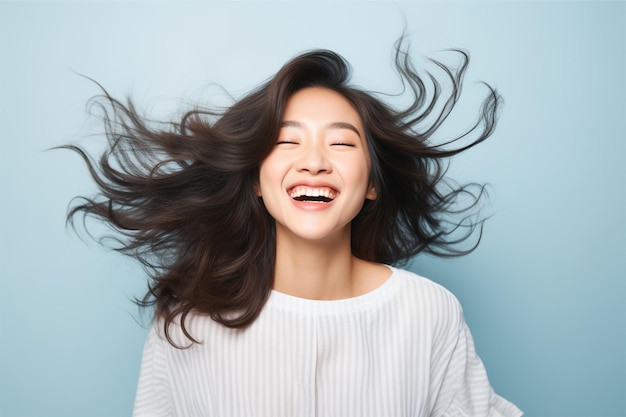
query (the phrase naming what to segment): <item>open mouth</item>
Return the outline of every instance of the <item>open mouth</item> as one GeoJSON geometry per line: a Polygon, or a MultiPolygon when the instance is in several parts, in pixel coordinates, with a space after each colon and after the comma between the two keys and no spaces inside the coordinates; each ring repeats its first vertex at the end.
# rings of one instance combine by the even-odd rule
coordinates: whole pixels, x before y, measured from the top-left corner
{"type": "Polygon", "coordinates": [[[331,188],[327,187],[318,187],[296,186],[288,191],[289,196],[297,201],[305,202],[328,203],[332,201],[337,197],[338,193],[337,191],[331,188]]]}

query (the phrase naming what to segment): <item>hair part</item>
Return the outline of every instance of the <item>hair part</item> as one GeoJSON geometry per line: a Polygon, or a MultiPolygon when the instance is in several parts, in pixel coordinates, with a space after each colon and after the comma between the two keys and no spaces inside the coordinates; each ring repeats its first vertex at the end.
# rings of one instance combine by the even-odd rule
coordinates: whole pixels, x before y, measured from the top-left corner
{"type": "Polygon", "coordinates": [[[104,91],[91,102],[101,109],[108,146],[97,161],[78,145],[61,146],[79,153],[100,191],[96,196],[76,199],[67,213],[71,226],[78,215],[95,217],[114,229],[117,245],[113,249],[141,261],[151,278],[149,289],[138,304],[144,307],[155,306],[155,315],[162,319],[166,337],[174,344],[168,332],[171,323],[180,320],[182,332],[195,343],[184,324],[192,312],[207,314],[225,327],[244,328],[256,319],[269,296],[273,283],[276,243],[274,222],[256,192],[260,164],[273,149],[287,101],[295,92],[311,86],[334,90],[350,101],[362,119],[371,159],[371,180],[378,198],[367,201],[352,223],[352,251],[355,256],[370,261],[392,264],[402,262],[422,252],[443,256],[463,255],[474,249],[481,237],[483,220],[471,217],[485,192],[483,185],[451,185],[446,176],[447,159],[485,140],[494,130],[501,98],[491,86],[479,112],[478,121],[471,129],[439,144],[431,143],[433,135],[450,114],[460,96],[463,78],[470,55],[458,50],[463,62],[456,70],[432,60],[443,73],[452,93],[442,96],[440,82],[432,73],[417,74],[402,37],[396,45],[395,65],[405,88],[413,95],[409,107],[397,111],[373,94],[350,86],[350,66],[339,54],[320,49],[304,53],[285,64],[271,79],[220,113],[197,109],[189,111],[177,122],[156,125],[140,115],[130,99],[122,103],[104,91]],[[478,240],[467,250],[458,247],[478,231],[478,240]],[[452,144],[473,134],[475,140],[453,149],[452,144]],[[459,208],[458,200],[469,196],[469,203],[459,208]]]}

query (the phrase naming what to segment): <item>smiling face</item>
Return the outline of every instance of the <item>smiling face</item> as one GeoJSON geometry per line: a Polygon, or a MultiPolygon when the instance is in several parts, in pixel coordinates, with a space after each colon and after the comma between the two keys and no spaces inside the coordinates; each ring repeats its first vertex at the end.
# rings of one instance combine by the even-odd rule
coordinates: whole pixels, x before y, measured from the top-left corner
{"type": "Polygon", "coordinates": [[[287,103],[278,138],[274,149],[262,163],[260,168],[258,192],[270,214],[276,221],[277,240],[281,235],[310,240],[318,240],[343,236],[349,238],[350,223],[360,210],[365,200],[376,198],[376,193],[369,183],[370,160],[361,119],[350,103],[337,92],[322,88],[305,88],[292,95],[287,103]]]}

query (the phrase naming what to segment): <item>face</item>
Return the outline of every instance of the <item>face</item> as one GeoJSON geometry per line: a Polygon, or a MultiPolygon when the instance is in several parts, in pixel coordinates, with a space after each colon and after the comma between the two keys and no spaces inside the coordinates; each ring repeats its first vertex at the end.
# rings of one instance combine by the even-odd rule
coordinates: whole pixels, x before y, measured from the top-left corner
{"type": "Polygon", "coordinates": [[[366,199],[375,199],[376,193],[369,183],[370,161],[363,127],[359,115],[349,102],[337,92],[322,88],[306,88],[295,93],[287,102],[280,132],[273,150],[260,166],[258,193],[270,214],[276,221],[277,235],[286,234],[309,240],[317,240],[349,235],[351,222],[361,209],[366,199]]]}

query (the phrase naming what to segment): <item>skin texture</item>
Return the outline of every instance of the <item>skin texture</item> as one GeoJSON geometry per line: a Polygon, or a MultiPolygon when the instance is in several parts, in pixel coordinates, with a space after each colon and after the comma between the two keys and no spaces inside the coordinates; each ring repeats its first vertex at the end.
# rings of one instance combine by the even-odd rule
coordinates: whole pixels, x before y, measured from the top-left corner
{"type": "Polygon", "coordinates": [[[342,299],[364,294],[382,284],[390,275],[389,268],[353,257],[351,250],[351,222],[361,209],[365,199],[376,199],[376,191],[369,183],[370,161],[364,131],[359,114],[343,96],[331,90],[320,88],[306,88],[294,94],[287,103],[281,129],[274,149],[261,165],[258,192],[269,212],[276,221],[276,261],[274,289],[295,296],[314,299],[342,299]]]}

